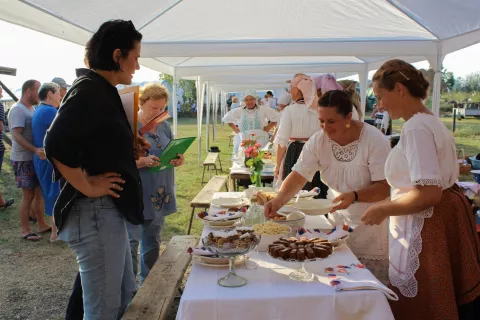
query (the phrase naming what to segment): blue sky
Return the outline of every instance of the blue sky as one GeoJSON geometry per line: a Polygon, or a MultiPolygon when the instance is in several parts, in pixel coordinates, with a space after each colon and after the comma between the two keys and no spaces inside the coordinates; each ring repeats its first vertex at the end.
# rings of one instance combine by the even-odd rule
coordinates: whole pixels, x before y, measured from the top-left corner
{"type": "MultiPolygon", "coordinates": [[[[2,21],[0,21],[0,66],[17,68],[17,77],[0,75],[0,79],[10,88],[19,88],[25,80],[36,79],[45,83],[55,77],[62,77],[70,84],[75,78],[75,68],[83,67],[83,61],[84,47],[62,40],[28,29],[2,21]]],[[[465,77],[466,74],[480,70],[480,43],[448,55],[444,61],[444,67],[453,72],[457,76],[465,77]]],[[[134,77],[134,82],[150,81],[157,80],[160,73],[142,66],[134,77]]],[[[428,62],[420,62],[415,67],[428,68],[428,62]]]]}

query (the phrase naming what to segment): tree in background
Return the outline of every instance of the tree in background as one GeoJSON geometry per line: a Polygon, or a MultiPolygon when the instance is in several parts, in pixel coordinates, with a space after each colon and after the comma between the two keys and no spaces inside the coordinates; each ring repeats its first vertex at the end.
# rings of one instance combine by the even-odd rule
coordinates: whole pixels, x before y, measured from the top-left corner
{"type": "MultiPolygon", "coordinates": [[[[193,80],[188,80],[180,79],[178,83],[179,89],[180,87],[183,91],[183,99],[184,103],[193,104],[196,100],[196,88],[195,81],[193,80]]],[[[173,76],[165,73],[161,73],[158,79],[166,81],[173,87],[173,76]]]]}

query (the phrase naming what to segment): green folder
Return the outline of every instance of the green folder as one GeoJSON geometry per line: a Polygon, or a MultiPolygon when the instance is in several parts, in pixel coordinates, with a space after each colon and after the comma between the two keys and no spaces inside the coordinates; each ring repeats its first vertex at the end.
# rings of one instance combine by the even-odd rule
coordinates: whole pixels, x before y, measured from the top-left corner
{"type": "Polygon", "coordinates": [[[184,138],[175,139],[171,140],[167,146],[163,151],[159,157],[161,165],[157,167],[151,168],[150,167],[149,172],[156,172],[170,168],[174,168],[170,163],[171,160],[178,158],[178,154],[184,154],[196,138],[194,137],[188,137],[184,138]]]}

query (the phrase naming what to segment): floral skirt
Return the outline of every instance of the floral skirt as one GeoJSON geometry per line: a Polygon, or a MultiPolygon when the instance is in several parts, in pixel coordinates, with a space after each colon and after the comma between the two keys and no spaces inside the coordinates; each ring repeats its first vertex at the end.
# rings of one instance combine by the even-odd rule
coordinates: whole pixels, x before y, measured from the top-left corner
{"type": "Polygon", "coordinates": [[[421,235],[422,239],[422,250],[419,256],[420,267],[415,274],[418,285],[418,294],[412,298],[408,298],[402,295],[396,287],[391,287],[399,297],[399,301],[390,302],[392,310],[396,320],[435,320],[480,319],[480,243],[476,231],[475,222],[471,206],[456,184],[453,187],[444,191],[440,204],[434,207],[433,216],[424,220],[424,224],[421,235]]]}

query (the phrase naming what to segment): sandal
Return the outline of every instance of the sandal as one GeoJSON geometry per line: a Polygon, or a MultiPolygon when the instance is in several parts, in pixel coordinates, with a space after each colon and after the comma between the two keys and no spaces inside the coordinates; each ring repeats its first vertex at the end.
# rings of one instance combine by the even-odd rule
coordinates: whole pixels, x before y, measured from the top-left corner
{"type": "Polygon", "coordinates": [[[10,199],[6,201],[5,202],[3,205],[0,205],[0,208],[3,208],[4,210],[13,205],[14,201],[14,199],[10,199]]]}
{"type": "Polygon", "coordinates": [[[29,241],[35,242],[40,240],[41,236],[40,238],[36,233],[30,233],[24,236],[23,237],[24,240],[29,241]]]}

